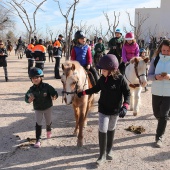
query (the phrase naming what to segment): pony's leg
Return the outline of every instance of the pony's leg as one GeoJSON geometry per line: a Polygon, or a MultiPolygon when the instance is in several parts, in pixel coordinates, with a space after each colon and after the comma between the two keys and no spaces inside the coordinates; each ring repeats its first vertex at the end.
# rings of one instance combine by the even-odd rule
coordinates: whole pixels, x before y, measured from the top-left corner
{"type": "Polygon", "coordinates": [[[130,88],[130,94],[131,92],[130,101],[130,111],[133,111],[134,103],[134,89],[130,88]]]}
{"type": "Polygon", "coordinates": [[[73,106],[75,117],[76,123],[75,128],[73,134],[74,135],[78,136],[79,131],[79,127],[78,122],[79,124],[79,119],[80,115],[79,108],[74,105],[73,106]]]}
{"type": "Polygon", "coordinates": [[[80,111],[79,124],[79,131],[77,143],[77,146],[81,147],[82,145],[83,147],[83,134],[84,124],[86,112],[87,107],[87,103],[88,101],[80,107],[80,111]]]}
{"type": "Polygon", "coordinates": [[[87,120],[88,122],[87,117],[87,115],[93,103],[93,101],[94,95],[89,95],[88,98],[88,102],[86,112],[85,114],[84,127],[88,126],[87,125],[87,120]]]}
{"type": "Polygon", "coordinates": [[[139,106],[140,100],[140,96],[142,89],[142,87],[138,87],[140,88],[135,88],[135,93],[134,98],[135,96],[134,101],[135,99],[134,104],[134,108],[133,115],[136,116],[137,116],[137,115],[139,112],[139,106]]]}

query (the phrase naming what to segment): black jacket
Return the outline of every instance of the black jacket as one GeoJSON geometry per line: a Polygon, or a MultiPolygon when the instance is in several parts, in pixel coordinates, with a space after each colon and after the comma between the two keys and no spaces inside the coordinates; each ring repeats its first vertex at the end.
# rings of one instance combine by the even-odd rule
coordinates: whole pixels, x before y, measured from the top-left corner
{"type": "Polygon", "coordinates": [[[25,95],[25,100],[28,104],[29,102],[28,103],[29,96],[30,94],[34,96],[36,98],[33,100],[33,104],[34,110],[44,110],[49,108],[53,105],[51,97],[52,96],[53,98],[56,94],[56,97],[58,97],[58,94],[53,87],[46,83],[40,82],[42,83],[38,86],[34,85],[31,87],[30,88],[25,95]]]}
{"type": "Polygon", "coordinates": [[[0,67],[7,67],[7,62],[6,57],[8,57],[7,52],[8,51],[4,48],[0,48],[0,54],[3,54],[1,55],[0,56],[0,67]]]}
{"type": "Polygon", "coordinates": [[[102,76],[100,78],[95,86],[89,89],[85,90],[86,94],[92,94],[101,91],[100,96],[98,103],[98,111],[106,115],[113,115],[118,113],[122,105],[122,99],[124,96],[124,100],[123,103],[128,103],[129,105],[130,99],[130,91],[128,86],[125,80],[122,75],[119,75],[117,79],[113,79],[113,77],[111,76],[106,77],[102,76]]]}

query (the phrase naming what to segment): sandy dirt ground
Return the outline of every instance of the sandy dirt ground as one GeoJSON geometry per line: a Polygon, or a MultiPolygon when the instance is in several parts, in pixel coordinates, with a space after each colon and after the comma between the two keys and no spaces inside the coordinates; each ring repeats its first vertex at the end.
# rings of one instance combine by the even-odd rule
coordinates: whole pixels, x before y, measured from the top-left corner
{"type": "MultiPolygon", "coordinates": [[[[154,117],[152,111],[151,104],[150,81],[148,86],[149,91],[145,93],[144,89],[141,95],[140,114],[135,118],[130,110],[124,119],[119,119],[116,131],[113,150],[114,156],[112,161],[106,163],[100,167],[96,167],[95,161],[97,160],[99,152],[98,141],[98,120],[97,105],[98,95],[96,93],[94,105],[91,111],[88,115],[88,125],[84,130],[84,145],[81,149],[76,146],[76,137],[72,135],[74,130],[75,122],[73,110],[71,106],[68,106],[62,103],[62,95],[61,97],[62,85],[60,80],[54,79],[54,63],[48,61],[48,57],[45,64],[44,75],[45,73],[44,81],[52,85],[56,89],[59,94],[59,98],[54,103],[52,120],[53,120],[52,139],[46,139],[45,122],[43,121],[42,143],[42,147],[38,149],[34,148],[29,139],[35,138],[35,119],[32,104],[25,103],[24,96],[26,92],[32,84],[27,75],[27,60],[24,55],[24,59],[17,59],[17,57],[13,54],[8,57],[8,64],[9,82],[5,82],[3,68],[0,68],[0,169],[5,170],[9,169],[13,170],[17,170],[21,169],[26,170],[48,169],[53,170],[87,170],[85,169],[114,170],[166,170],[170,169],[170,134],[169,121],[166,131],[163,148],[155,148],[154,145],[156,125],[157,122],[154,117]],[[142,125],[146,130],[143,134],[137,134],[124,130],[132,125],[138,126],[142,125]]],[[[62,63],[66,60],[63,56],[61,63],[62,63]]]]}

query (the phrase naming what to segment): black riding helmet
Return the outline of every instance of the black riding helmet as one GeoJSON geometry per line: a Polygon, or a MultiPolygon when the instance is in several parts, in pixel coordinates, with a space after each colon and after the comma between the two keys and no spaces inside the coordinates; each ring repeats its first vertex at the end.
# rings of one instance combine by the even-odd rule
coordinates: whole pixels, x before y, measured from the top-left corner
{"type": "Polygon", "coordinates": [[[33,67],[35,68],[30,69],[29,74],[29,76],[30,78],[35,77],[44,77],[43,71],[39,68],[33,67]]]}
{"type": "Polygon", "coordinates": [[[102,57],[97,65],[97,68],[100,69],[111,70],[118,69],[119,65],[119,63],[116,56],[112,54],[108,54],[102,57]]]}
{"type": "Polygon", "coordinates": [[[79,30],[79,31],[76,32],[74,36],[74,38],[77,42],[78,39],[85,38],[86,37],[84,33],[83,32],[79,30]]]}

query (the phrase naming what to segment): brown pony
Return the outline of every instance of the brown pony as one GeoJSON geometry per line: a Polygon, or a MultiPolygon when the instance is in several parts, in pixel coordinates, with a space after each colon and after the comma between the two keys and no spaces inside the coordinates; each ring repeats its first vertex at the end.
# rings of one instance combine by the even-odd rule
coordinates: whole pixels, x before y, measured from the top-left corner
{"type": "Polygon", "coordinates": [[[10,54],[13,49],[13,47],[10,43],[9,45],[8,43],[7,48],[8,55],[10,55],[10,54]]]}
{"type": "Polygon", "coordinates": [[[63,84],[63,93],[62,91],[64,101],[67,105],[72,104],[74,110],[76,122],[75,130],[74,131],[74,135],[78,135],[77,146],[83,146],[83,129],[84,127],[87,123],[87,114],[92,105],[93,101],[93,95],[87,95],[83,96],[80,98],[78,98],[77,93],[78,92],[82,91],[89,88],[89,83],[88,76],[86,72],[82,66],[76,61],[66,61],[63,65],[62,63],[63,76],[62,74],[61,80],[63,84]]]}

